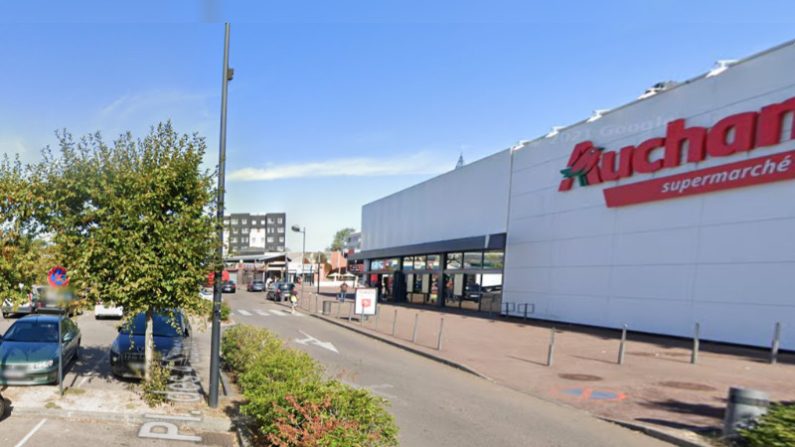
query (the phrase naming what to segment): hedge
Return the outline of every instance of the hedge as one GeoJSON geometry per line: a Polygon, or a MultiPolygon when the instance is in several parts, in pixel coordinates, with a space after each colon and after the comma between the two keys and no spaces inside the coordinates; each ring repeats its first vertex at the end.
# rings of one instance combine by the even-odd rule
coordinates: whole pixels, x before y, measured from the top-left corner
{"type": "Polygon", "coordinates": [[[392,416],[386,410],[387,401],[366,390],[358,389],[334,380],[324,379],[321,365],[304,352],[286,347],[283,342],[267,330],[246,325],[237,325],[225,331],[222,341],[222,350],[225,364],[235,375],[245,400],[240,412],[250,417],[257,435],[256,444],[264,446],[302,446],[388,447],[397,445],[397,427],[392,416]]]}
{"type": "Polygon", "coordinates": [[[738,431],[742,438],[749,446],[756,447],[788,447],[795,446],[795,404],[786,405],[784,404],[772,404],[765,415],[762,416],[749,427],[738,431]]]}

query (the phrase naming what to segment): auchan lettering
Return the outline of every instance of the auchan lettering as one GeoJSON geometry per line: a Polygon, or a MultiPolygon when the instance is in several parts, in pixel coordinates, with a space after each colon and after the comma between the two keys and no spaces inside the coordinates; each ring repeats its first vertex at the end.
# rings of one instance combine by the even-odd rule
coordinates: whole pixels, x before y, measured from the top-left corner
{"type": "MultiPolygon", "coordinates": [[[[740,113],[725,117],[709,128],[695,126],[687,127],[684,119],[677,119],[667,123],[665,137],[652,138],[634,146],[627,146],[615,151],[606,151],[590,141],[583,141],[574,146],[566,168],[561,171],[564,177],[559,186],[559,191],[567,191],[571,189],[576,179],[584,186],[631,177],[635,173],[650,173],[679,166],[684,163],[694,163],[702,161],[709,157],[721,157],[781,143],[785,117],[795,112],[795,96],[782,102],[765,106],[758,111],[740,113]]],[[[795,126],[794,124],[787,139],[795,139],[795,126]]]]}

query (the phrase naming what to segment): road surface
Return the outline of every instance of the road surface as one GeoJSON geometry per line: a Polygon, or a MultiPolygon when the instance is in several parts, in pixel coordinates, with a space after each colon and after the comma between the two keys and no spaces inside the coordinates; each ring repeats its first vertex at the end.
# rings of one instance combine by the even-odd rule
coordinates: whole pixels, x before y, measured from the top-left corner
{"type": "Polygon", "coordinates": [[[595,418],[582,411],[566,407],[508,389],[458,370],[380,342],[313,317],[298,313],[292,315],[285,307],[266,301],[264,293],[251,293],[240,290],[235,294],[225,294],[224,299],[233,309],[233,319],[238,322],[271,329],[295,347],[306,351],[325,366],[329,374],[355,386],[364,387],[389,400],[400,429],[400,444],[405,447],[516,446],[662,446],[667,444],[595,418]]]}

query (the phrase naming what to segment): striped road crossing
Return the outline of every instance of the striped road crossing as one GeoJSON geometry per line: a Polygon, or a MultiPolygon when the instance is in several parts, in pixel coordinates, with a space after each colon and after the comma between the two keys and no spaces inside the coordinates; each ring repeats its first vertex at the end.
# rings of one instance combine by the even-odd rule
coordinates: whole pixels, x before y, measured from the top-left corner
{"type": "MultiPolygon", "coordinates": [[[[280,317],[289,316],[294,316],[303,317],[304,315],[298,312],[294,313],[294,314],[287,310],[274,309],[270,310],[258,310],[260,309],[252,311],[262,317],[276,316],[280,317]]],[[[248,317],[255,316],[251,311],[243,309],[236,309],[237,313],[243,316],[248,317]]]]}

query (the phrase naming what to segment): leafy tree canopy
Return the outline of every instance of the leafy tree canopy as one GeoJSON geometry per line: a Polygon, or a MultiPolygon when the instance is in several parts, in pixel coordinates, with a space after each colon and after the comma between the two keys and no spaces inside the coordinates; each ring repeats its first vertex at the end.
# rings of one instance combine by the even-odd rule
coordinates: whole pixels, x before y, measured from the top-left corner
{"type": "Polygon", "coordinates": [[[327,249],[330,251],[339,251],[343,248],[346,238],[356,231],[352,228],[345,228],[336,232],[333,240],[331,246],[327,249]]]}

